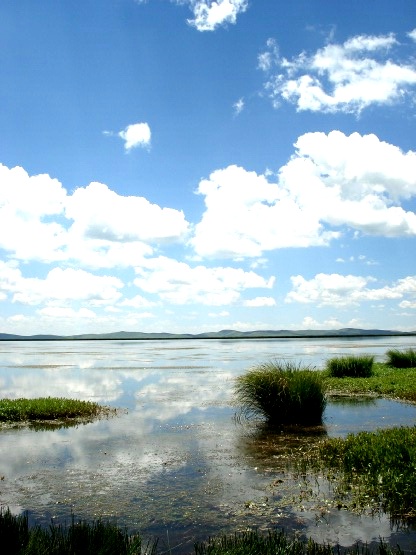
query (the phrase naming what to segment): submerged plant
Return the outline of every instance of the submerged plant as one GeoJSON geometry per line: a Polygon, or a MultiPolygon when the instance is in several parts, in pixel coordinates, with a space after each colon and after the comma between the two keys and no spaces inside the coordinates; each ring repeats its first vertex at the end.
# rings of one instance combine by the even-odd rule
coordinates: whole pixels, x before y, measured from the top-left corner
{"type": "Polygon", "coordinates": [[[326,364],[326,369],[331,377],[369,377],[373,375],[373,370],[374,356],[368,355],[361,355],[359,356],[346,356],[329,359],[326,364]]]}
{"type": "Polygon", "coordinates": [[[416,350],[410,348],[403,351],[396,349],[389,350],[386,354],[387,356],[387,364],[392,367],[399,368],[411,368],[416,367],[416,350]]]}
{"type": "Polygon", "coordinates": [[[242,413],[247,416],[257,415],[265,417],[270,424],[293,424],[314,425],[322,422],[322,418],[326,403],[322,377],[319,372],[306,368],[302,368],[292,363],[277,361],[263,364],[248,371],[245,375],[239,376],[236,380],[235,389],[236,397],[242,408],[242,413]]]}

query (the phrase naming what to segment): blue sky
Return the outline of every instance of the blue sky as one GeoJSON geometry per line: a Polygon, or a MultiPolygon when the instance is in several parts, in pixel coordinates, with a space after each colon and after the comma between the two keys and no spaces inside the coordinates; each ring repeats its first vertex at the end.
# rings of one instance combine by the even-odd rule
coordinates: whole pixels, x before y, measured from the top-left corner
{"type": "Polygon", "coordinates": [[[227,329],[334,329],[349,327],[416,330],[416,154],[415,133],[416,83],[416,6],[413,0],[331,2],[327,0],[294,0],[286,3],[267,0],[49,0],[2,0],[0,16],[0,331],[19,334],[130,331],[200,332],[227,329]]]}

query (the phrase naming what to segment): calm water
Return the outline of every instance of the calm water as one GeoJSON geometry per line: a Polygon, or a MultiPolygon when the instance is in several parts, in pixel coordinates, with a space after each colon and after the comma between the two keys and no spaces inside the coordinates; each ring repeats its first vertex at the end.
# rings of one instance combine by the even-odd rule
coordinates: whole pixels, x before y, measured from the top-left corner
{"type": "Polygon", "coordinates": [[[232,398],[233,379],[251,366],[276,358],[290,359],[320,368],[328,358],[345,354],[370,353],[381,361],[388,349],[415,347],[416,337],[360,339],[136,341],[74,342],[0,342],[0,379],[1,397],[62,396],[90,400],[122,409],[117,417],[59,430],[9,429],[0,431],[0,504],[18,512],[26,509],[35,522],[68,521],[72,512],[77,518],[89,519],[101,516],[148,535],[158,535],[161,549],[174,554],[191,553],[194,541],[219,532],[227,532],[253,525],[263,528],[278,527],[297,530],[320,541],[338,541],[343,545],[350,545],[357,540],[371,541],[383,537],[415,553],[415,532],[394,530],[386,517],[372,518],[325,510],[326,485],[315,483],[315,499],[301,504],[289,500],[303,491],[301,483],[294,494],[294,483],[284,472],[280,463],[288,447],[301,447],[318,439],[322,434],[342,436],[358,430],[416,423],[416,406],[385,400],[375,400],[351,404],[343,402],[329,403],[325,415],[325,427],[311,436],[269,434],[257,426],[236,421],[232,398]]]}

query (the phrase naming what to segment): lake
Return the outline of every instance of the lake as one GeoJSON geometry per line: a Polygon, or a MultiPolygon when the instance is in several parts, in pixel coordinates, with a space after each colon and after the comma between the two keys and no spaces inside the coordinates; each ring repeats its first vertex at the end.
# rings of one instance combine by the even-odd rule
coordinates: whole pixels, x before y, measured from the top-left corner
{"type": "Polygon", "coordinates": [[[288,448],[301,447],[326,436],[344,436],[349,432],[416,423],[416,406],[388,400],[372,399],[350,403],[343,401],[328,402],[323,428],[310,435],[268,433],[260,426],[238,420],[232,394],[234,378],[254,365],[278,358],[322,368],[328,358],[348,354],[374,354],[377,361],[382,361],[387,349],[415,347],[416,337],[375,337],[366,338],[219,340],[0,342],[0,385],[2,398],[53,396],[91,400],[120,409],[117,416],[73,427],[6,429],[0,430],[0,503],[15,512],[28,511],[31,523],[69,522],[73,513],[76,519],[106,518],[148,537],[158,535],[160,550],[177,555],[191,553],[194,541],[222,532],[233,532],[253,525],[263,529],[274,527],[297,531],[320,541],[350,545],[357,540],[371,542],[382,537],[393,544],[399,543],[408,553],[415,552],[416,536],[414,530],[395,528],[383,514],[374,518],[326,509],[327,485],[318,481],[313,485],[313,498],[298,502],[305,485],[295,483],[280,462],[288,448]]]}

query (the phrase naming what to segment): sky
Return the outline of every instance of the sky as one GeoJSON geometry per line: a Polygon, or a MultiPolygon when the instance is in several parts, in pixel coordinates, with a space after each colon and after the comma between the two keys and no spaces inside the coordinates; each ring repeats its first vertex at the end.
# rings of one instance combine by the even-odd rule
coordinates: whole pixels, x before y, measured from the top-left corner
{"type": "Polygon", "coordinates": [[[341,1],[325,0],[51,0],[1,0],[0,13],[0,332],[26,335],[49,333],[65,335],[125,331],[192,333],[223,330],[375,328],[416,331],[416,4],[414,0],[341,1]]]}

